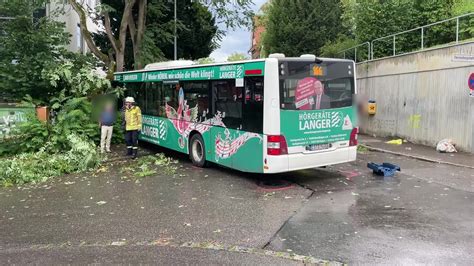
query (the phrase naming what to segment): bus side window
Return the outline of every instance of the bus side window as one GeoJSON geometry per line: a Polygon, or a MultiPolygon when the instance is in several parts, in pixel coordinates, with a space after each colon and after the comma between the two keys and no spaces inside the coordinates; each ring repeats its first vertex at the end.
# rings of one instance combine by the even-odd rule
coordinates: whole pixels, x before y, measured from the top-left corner
{"type": "Polygon", "coordinates": [[[235,80],[222,80],[218,81],[212,81],[213,101],[213,105],[214,115],[219,113],[223,116],[222,120],[227,127],[233,129],[237,129],[241,128],[242,122],[242,88],[235,86],[235,80]]]}
{"type": "Polygon", "coordinates": [[[155,82],[151,83],[147,83],[146,90],[146,110],[144,111],[142,110],[143,113],[148,115],[159,116],[160,114],[160,105],[161,83],[155,82]]]}
{"type": "Polygon", "coordinates": [[[178,102],[179,84],[178,84],[172,83],[174,84],[163,84],[163,100],[162,98],[163,104],[163,109],[167,104],[172,107],[177,111],[178,109],[178,102]]]}
{"type": "Polygon", "coordinates": [[[134,97],[136,104],[136,105],[141,108],[139,109],[146,110],[146,92],[145,87],[146,89],[146,83],[129,83],[131,84],[127,85],[127,90],[126,95],[129,96],[134,97]]]}
{"type": "Polygon", "coordinates": [[[263,77],[246,77],[245,80],[245,99],[243,105],[243,121],[242,130],[257,133],[263,133],[263,87],[264,89],[263,77]]]}
{"type": "Polygon", "coordinates": [[[197,117],[192,118],[199,122],[203,122],[206,119],[212,117],[210,113],[209,94],[209,81],[192,81],[190,82],[184,82],[183,84],[184,98],[186,102],[190,109],[197,108],[197,117]]]}

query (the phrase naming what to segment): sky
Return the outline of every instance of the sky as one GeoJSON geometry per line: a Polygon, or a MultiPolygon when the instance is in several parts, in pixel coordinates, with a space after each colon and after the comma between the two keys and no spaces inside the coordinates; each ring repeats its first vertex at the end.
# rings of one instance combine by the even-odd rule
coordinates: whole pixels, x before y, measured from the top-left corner
{"type": "MultiPolygon", "coordinates": [[[[217,62],[221,62],[226,61],[227,57],[234,52],[243,53],[247,55],[251,45],[251,31],[245,28],[241,28],[233,31],[227,31],[225,36],[220,43],[220,48],[211,53],[210,57],[214,58],[217,62]]],[[[256,13],[259,9],[267,0],[253,0],[254,4],[253,9],[256,13]]],[[[218,26],[224,30],[226,30],[224,25],[220,25],[218,26]]]]}

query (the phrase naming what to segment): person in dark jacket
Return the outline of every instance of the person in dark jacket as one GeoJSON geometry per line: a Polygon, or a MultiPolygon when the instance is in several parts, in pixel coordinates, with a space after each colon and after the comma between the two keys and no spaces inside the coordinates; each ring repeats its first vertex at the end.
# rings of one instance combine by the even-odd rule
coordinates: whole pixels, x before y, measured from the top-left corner
{"type": "Polygon", "coordinates": [[[104,153],[105,151],[110,152],[110,147],[112,136],[113,130],[113,126],[115,122],[116,117],[115,116],[114,105],[111,103],[107,103],[104,110],[101,114],[100,117],[100,121],[99,121],[101,129],[101,139],[100,143],[101,153],[104,153]]]}

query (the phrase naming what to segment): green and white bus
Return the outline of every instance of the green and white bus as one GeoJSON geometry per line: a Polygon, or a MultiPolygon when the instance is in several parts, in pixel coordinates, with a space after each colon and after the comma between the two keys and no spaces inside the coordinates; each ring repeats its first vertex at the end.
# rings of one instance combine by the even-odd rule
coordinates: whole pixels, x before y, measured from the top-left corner
{"type": "Polygon", "coordinates": [[[357,138],[358,133],[355,100],[356,89],[355,66],[354,61],[337,59],[317,58],[312,54],[289,58],[281,54],[275,54],[266,59],[199,65],[171,66],[167,63],[148,66],[143,70],[115,73],[115,80],[124,84],[127,89],[127,94],[134,97],[143,114],[143,127],[138,139],[188,154],[194,165],[201,167],[210,162],[246,172],[261,173],[278,173],[348,162],[356,160],[357,138]]]}

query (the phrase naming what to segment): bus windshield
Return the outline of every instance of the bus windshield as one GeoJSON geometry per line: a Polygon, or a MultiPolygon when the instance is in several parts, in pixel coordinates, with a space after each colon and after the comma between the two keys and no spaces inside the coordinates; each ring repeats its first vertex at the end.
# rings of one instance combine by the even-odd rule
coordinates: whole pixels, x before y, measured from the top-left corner
{"type": "Polygon", "coordinates": [[[307,61],[280,61],[280,108],[283,110],[315,110],[330,109],[350,106],[353,104],[354,84],[354,71],[352,62],[347,62],[325,61],[319,64],[307,61]]]}

